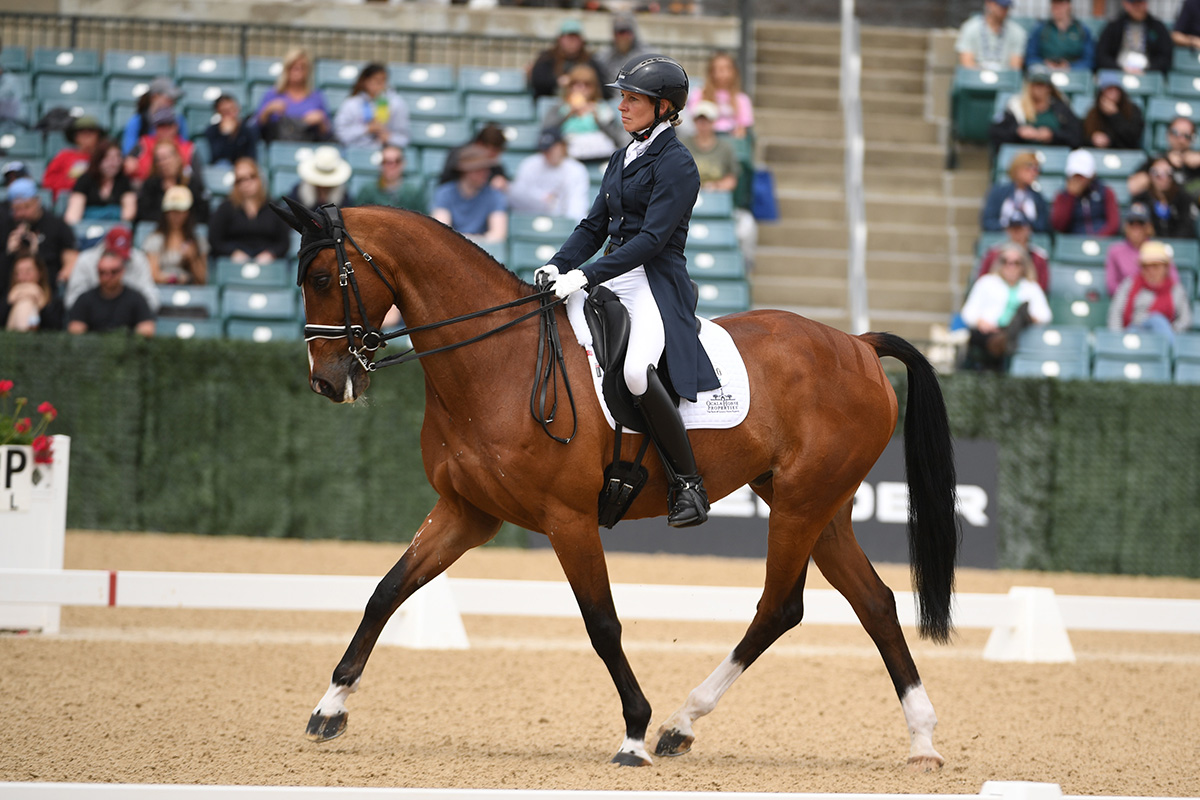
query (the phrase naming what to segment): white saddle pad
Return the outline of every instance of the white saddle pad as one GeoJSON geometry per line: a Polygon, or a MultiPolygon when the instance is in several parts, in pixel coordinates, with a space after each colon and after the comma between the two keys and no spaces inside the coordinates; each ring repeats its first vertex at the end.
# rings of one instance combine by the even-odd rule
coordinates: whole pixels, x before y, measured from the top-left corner
{"type": "MultiPolygon", "coordinates": [[[[699,392],[696,403],[682,398],[679,408],[685,428],[725,429],[735,427],[743,421],[748,413],[750,398],[748,375],[745,364],[730,335],[724,328],[705,318],[701,318],[700,339],[722,384],[717,390],[699,392]]],[[[592,343],[591,333],[583,313],[584,292],[576,292],[568,298],[567,312],[578,342],[586,351],[595,392],[609,426],[615,430],[616,424],[605,402],[602,385],[603,371],[596,358],[592,343]]],[[[627,433],[641,433],[641,431],[626,428],[627,433]]]]}

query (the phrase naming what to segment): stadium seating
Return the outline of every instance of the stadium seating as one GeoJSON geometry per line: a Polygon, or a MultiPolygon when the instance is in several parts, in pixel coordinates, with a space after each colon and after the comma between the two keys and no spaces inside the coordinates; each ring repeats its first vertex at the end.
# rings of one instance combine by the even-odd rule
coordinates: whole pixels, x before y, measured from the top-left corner
{"type": "Polygon", "coordinates": [[[510,238],[527,241],[561,244],[571,234],[579,220],[522,212],[514,212],[510,215],[509,228],[510,238]]]}
{"type": "Polygon", "coordinates": [[[246,107],[249,99],[245,83],[240,81],[207,81],[188,79],[180,82],[180,87],[184,93],[179,104],[185,109],[199,108],[211,112],[215,102],[221,95],[227,95],[237,100],[240,105],[246,107]]]}
{"type": "Polygon", "coordinates": [[[749,307],[749,284],[743,280],[704,280],[699,282],[697,313],[702,316],[713,317],[745,310],[749,307]]]}
{"type": "Polygon", "coordinates": [[[987,141],[997,93],[1018,91],[1021,85],[1021,74],[1014,70],[976,70],[959,67],[956,71],[953,79],[951,99],[951,115],[954,138],[966,141],[983,142],[987,141]]]}
{"type": "Polygon", "coordinates": [[[279,341],[298,341],[303,339],[301,322],[295,321],[251,320],[247,319],[228,319],[224,325],[225,336],[230,339],[247,340],[256,342],[279,341]]]}
{"type": "Polygon", "coordinates": [[[290,286],[295,274],[284,261],[278,260],[264,264],[251,261],[243,263],[236,263],[231,259],[222,257],[214,259],[212,271],[217,285],[222,286],[264,287],[283,288],[290,286]]]}
{"type": "Polygon", "coordinates": [[[224,327],[219,319],[208,319],[165,316],[160,315],[156,323],[155,336],[161,338],[200,339],[215,339],[224,337],[224,327]]]}
{"type": "Polygon", "coordinates": [[[36,48],[32,54],[31,71],[38,74],[52,73],[77,76],[95,75],[100,72],[100,59],[98,51],[92,49],[76,48],[36,48]]]}
{"type": "Polygon", "coordinates": [[[298,320],[296,291],[289,287],[270,287],[233,285],[223,289],[221,295],[221,316],[227,319],[272,320],[298,320]]]}
{"type": "Polygon", "coordinates": [[[398,91],[412,91],[416,92],[433,91],[457,91],[457,82],[454,69],[448,65],[393,63],[388,66],[389,82],[392,88],[398,91]]]}
{"type": "Polygon", "coordinates": [[[1090,236],[1088,235],[1060,234],[1055,237],[1053,248],[1051,252],[1052,260],[1059,263],[1080,264],[1090,266],[1103,266],[1109,246],[1119,239],[1090,236]]]}
{"type": "Polygon", "coordinates": [[[1076,325],[1090,329],[1106,324],[1109,302],[1107,298],[1094,301],[1080,298],[1072,299],[1060,298],[1052,296],[1048,299],[1055,325],[1076,325]]]}
{"type": "Polygon", "coordinates": [[[181,81],[224,82],[243,82],[245,78],[242,58],[235,56],[180,54],[175,59],[175,77],[181,81]]]}
{"type": "Polygon", "coordinates": [[[526,94],[513,94],[509,95],[489,93],[469,93],[464,96],[465,113],[473,121],[492,121],[500,123],[534,122],[534,105],[532,97],[526,94]]]}
{"type": "Polygon", "coordinates": [[[1046,377],[1062,379],[1085,379],[1089,377],[1090,371],[1088,364],[1081,361],[1063,361],[1051,356],[1027,355],[1019,352],[1013,356],[1009,366],[1009,374],[1018,377],[1046,377]]]}
{"type": "Polygon", "coordinates": [[[52,101],[57,105],[65,105],[80,101],[99,101],[105,97],[101,78],[97,76],[41,74],[34,79],[34,97],[41,102],[52,101]]]}
{"type": "Polygon", "coordinates": [[[251,84],[261,84],[274,85],[282,71],[282,59],[271,57],[252,56],[245,59],[244,68],[244,79],[251,84]]]}
{"type": "Polygon", "coordinates": [[[355,60],[318,59],[315,65],[314,79],[316,86],[323,90],[330,87],[351,87],[358,77],[365,63],[355,60]]]}
{"type": "Polygon", "coordinates": [[[1124,361],[1119,359],[1103,358],[1097,357],[1093,371],[1093,378],[1097,380],[1106,380],[1151,383],[1165,383],[1171,381],[1171,373],[1170,364],[1166,360],[1158,361],[1124,361]]]}
{"type": "Polygon", "coordinates": [[[731,218],[733,210],[732,192],[718,192],[700,191],[692,211],[692,219],[727,219],[731,218]]]}
{"type": "Polygon", "coordinates": [[[165,284],[157,286],[161,304],[160,317],[200,319],[214,318],[218,316],[219,308],[219,288],[213,285],[183,286],[165,284]]]}
{"type": "Polygon", "coordinates": [[[1049,288],[1051,296],[1071,300],[1079,299],[1097,301],[1106,298],[1105,271],[1102,266],[1071,265],[1051,263],[1049,288]]]}
{"type": "Polygon", "coordinates": [[[132,50],[110,50],[105,52],[101,67],[101,73],[106,76],[139,77],[148,81],[158,76],[171,74],[171,54],[164,52],[155,52],[132,50]]]}
{"type": "Polygon", "coordinates": [[[5,45],[0,52],[0,68],[8,72],[23,72],[29,68],[29,58],[26,49],[22,46],[17,46],[5,45]]]}
{"type": "Polygon", "coordinates": [[[516,68],[499,69],[495,68],[463,67],[459,70],[458,87],[462,92],[503,93],[527,96],[528,87],[524,70],[516,68]]]}
{"type": "Polygon", "coordinates": [[[420,120],[453,120],[459,118],[463,111],[461,95],[455,91],[433,91],[419,92],[401,91],[400,96],[405,100],[410,116],[414,123],[420,120]]]}
{"type": "Polygon", "coordinates": [[[738,250],[697,250],[689,247],[686,252],[689,272],[695,280],[738,279],[745,279],[745,260],[743,254],[738,250]]]}

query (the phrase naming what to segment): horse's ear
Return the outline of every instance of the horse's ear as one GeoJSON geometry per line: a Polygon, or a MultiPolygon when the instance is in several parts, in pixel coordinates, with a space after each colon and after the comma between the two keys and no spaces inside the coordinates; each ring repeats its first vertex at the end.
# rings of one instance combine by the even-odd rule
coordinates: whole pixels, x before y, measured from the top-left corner
{"type": "Polygon", "coordinates": [[[326,223],[322,216],[307,206],[285,195],[283,199],[291,210],[297,224],[292,227],[303,235],[305,228],[309,228],[319,234],[326,232],[326,223]]]}
{"type": "Polygon", "coordinates": [[[299,233],[303,232],[301,223],[294,214],[275,202],[269,202],[268,204],[272,211],[277,215],[294,230],[299,233]]]}

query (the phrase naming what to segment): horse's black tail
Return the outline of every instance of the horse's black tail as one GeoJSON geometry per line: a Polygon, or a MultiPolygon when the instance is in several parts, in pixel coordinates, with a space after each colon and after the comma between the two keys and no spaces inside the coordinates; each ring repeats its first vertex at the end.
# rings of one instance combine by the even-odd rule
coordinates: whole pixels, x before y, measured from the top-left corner
{"type": "Polygon", "coordinates": [[[954,585],[954,573],[961,533],[956,515],[956,477],[949,423],[936,371],[919,350],[902,338],[888,333],[869,333],[862,337],[881,356],[892,356],[906,365],[908,373],[908,391],[904,425],[905,458],[909,495],[908,539],[912,577],[919,603],[919,630],[921,635],[937,642],[947,642],[952,632],[950,609],[954,585]]]}

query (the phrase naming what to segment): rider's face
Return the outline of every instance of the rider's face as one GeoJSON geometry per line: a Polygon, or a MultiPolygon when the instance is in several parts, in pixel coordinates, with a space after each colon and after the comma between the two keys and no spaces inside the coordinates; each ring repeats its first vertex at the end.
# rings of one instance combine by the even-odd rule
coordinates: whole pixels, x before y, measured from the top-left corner
{"type": "Polygon", "coordinates": [[[621,116],[624,129],[629,132],[640,131],[648,127],[653,123],[655,114],[655,99],[642,94],[622,90],[622,99],[618,107],[621,116]]]}

